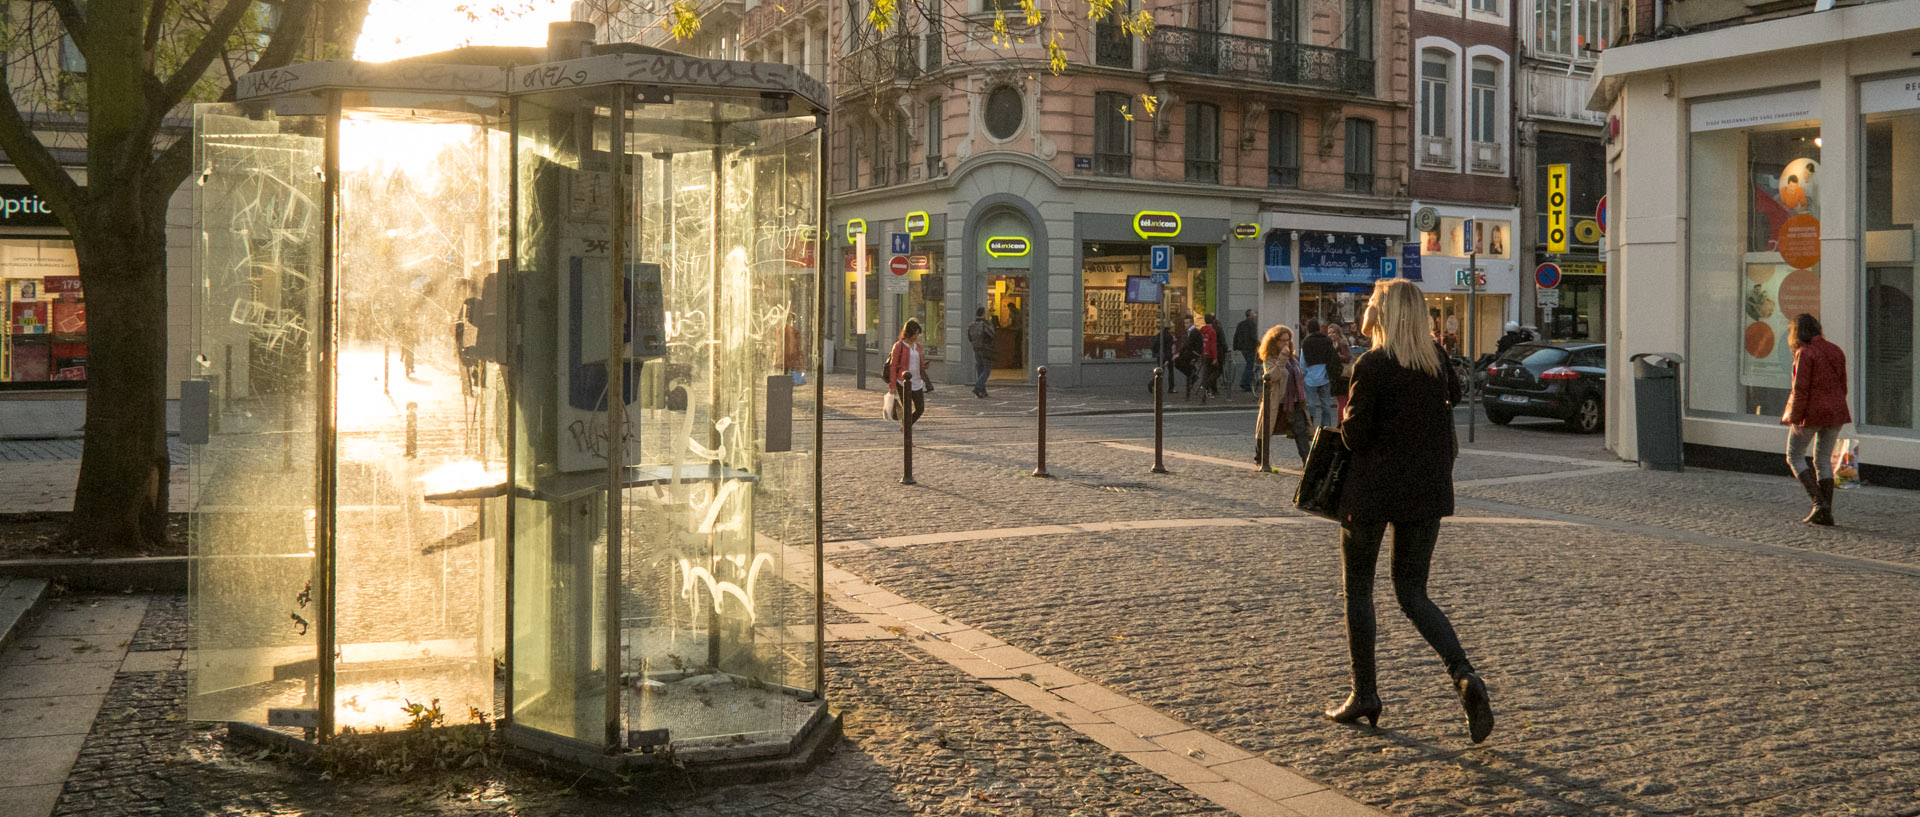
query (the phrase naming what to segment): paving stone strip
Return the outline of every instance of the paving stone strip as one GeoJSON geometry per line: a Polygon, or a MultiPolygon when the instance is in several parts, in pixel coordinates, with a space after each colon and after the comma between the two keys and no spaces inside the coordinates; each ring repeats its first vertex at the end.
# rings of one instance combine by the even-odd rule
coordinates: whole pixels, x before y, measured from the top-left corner
{"type": "MultiPolygon", "coordinates": [[[[1013,699],[1086,736],[1143,767],[1233,813],[1249,817],[1304,817],[1383,814],[1376,810],[1286,768],[1268,762],[1230,743],[1026,652],[977,629],[868,583],[855,574],[829,564],[824,572],[831,602],[882,630],[907,635],[907,642],[1013,699]]],[[[1078,526],[1039,526],[1026,535],[1073,533],[1078,526]]],[[[1230,520],[1239,524],[1290,524],[1304,520],[1276,518],[1269,520],[1230,520]]],[[[1102,523],[1103,530],[1120,530],[1125,523],[1102,523]]],[[[929,537],[897,537],[917,540],[929,537]]]]}
{"type": "Polygon", "coordinates": [[[55,601],[26,626],[18,640],[0,653],[0,758],[8,758],[8,772],[0,789],[0,814],[9,817],[42,817],[52,812],[117,673],[143,670],[129,657],[128,646],[146,613],[147,599],[138,597],[75,597],[55,601]]]}
{"type": "MultiPolygon", "coordinates": [[[[831,540],[823,544],[823,552],[829,555],[863,550],[896,548],[975,541],[1131,530],[1147,530],[1177,528],[1243,527],[1261,525],[1333,524],[1331,520],[1308,516],[1282,516],[1278,517],[1229,517],[1174,519],[1152,519],[1000,528],[862,539],[831,540]]],[[[1588,523],[1556,519],[1537,519],[1521,517],[1453,517],[1443,520],[1443,525],[1489,525],[1569,526],[1588,523]]]]}

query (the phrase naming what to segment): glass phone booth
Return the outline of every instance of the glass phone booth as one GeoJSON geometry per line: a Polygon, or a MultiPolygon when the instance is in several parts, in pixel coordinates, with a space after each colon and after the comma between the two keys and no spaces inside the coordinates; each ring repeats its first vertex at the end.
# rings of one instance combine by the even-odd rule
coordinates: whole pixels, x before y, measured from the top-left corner
{"type": "Polygon", "coordinates": [[[236,102],[196,110],[196,382],[206,417],[183,420],[192,453],[191,716],[330,736],[343,730],[404,727],[409,703],[436,701],[451,723],[494,712],[515,745],[609,771],[651,763],[662,746],[686,764],[751,762],[812,751],[838,729],[823,700],[819,566],[821,281],[813,247],[820,215],[825,86],[787,66],[709,61],[620,45],[577,59],[509,66],[512,49],[474,49],[394,64],[314,63],[248,77],[236,102]]]}

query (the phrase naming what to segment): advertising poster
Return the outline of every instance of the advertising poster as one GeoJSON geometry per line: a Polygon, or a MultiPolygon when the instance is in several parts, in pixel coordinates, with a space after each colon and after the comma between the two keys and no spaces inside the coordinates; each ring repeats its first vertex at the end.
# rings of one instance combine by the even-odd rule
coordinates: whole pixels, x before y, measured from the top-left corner
{"type": "Polygon", "coordinates": [[[1810,159],[1796,159],[1780,172],[1776,192],[1756,185],[1756,207],[1769,234],[1767,250],[1780,256],[1780,263],[1748,262],[1740,284],[1741,332],[1740,383],[1745,386],[1778,389],[1791,389],[1793,353],[1788,342],[1792,318],[1803,313],[1820,316],[1820,280],[1818,268],[1821,256],[1819,209],[1813,178],[1818,166],[1810,159]]]}

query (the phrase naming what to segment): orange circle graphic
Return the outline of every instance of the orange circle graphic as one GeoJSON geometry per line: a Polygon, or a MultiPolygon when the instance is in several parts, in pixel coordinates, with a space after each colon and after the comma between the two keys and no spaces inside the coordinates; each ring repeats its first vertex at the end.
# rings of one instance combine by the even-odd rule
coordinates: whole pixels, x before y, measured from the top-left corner
{"type": "Polygon", "coordinates": [[[1752,358],[1761,359],[1769,357],[1774,351],[1776,341],[1774,329],[1766,323],[1757,321],[1749,324],[1745,331],[1745,350],[1752,358]]]}

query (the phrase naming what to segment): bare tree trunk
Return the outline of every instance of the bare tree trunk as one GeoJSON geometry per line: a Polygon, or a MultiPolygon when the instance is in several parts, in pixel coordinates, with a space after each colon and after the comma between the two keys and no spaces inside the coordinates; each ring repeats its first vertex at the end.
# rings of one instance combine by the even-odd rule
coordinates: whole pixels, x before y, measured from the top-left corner
{"type": "Polygon", "coordinates": [[[85,440],[72,520],[72,531],[88,549],[142,553],[163,543],[169,502],[169,470],[165,419],[167,327],[166,255],[164,207],[149,207],[142,197],[140,179],[96,180],[90,187],[120,191],[93,199],[87,213],[89,240],[76,242],[81,277],[87,299],[89,335],[85,440]]]}

